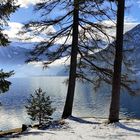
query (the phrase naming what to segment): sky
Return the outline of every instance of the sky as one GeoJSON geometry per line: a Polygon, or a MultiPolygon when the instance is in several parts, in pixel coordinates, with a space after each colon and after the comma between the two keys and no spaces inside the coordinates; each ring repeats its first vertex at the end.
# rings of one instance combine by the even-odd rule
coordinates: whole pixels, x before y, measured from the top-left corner
{"type": "MultiPolygon", "coordinates": [[[[16,35],[23,25],[25,23],[26,23],[32,19],[36,18],[35,13],[34,15],[33,7],[36,3],[40,1],[41,0],[18,0],[18,4],[20,4],[21,5],[19,9],[14,13],[10,16],[9,27],[10,28],[6,29],[5,33],[8,34],[11,39],[11,40],[17,37],[17,35],[16,35]]],[[[126,8],[125,15],[125,22],[134,23],[140,23],[140,0],[126,0],[126,4],[128,8],[126,8]]],[[[36,37],[36,38],[31,41],[37,41],[37,42],[43,39],[41,38],[36,37]]],[[[52,30],[54,30],[53,28],[52,30]]],[[[22,37],[23,39],[23,36],[22,37]]]]}

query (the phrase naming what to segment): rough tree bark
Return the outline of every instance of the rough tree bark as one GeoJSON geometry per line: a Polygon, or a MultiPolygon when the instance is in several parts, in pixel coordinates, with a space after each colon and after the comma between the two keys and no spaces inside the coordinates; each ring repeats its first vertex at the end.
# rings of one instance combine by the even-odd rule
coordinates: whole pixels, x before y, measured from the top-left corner
{"type": "Polygon", "coordinates": [[[78,32],[79,20],[79,0],[74,0],[74,4],[73,21],[73,26],[72,41],[71,58],[70,66],[70,70],[69,79],[68,88],[66,100],[63,113],[62,116],[62,118],[66,118],[72,115],[72,111],[74,96],[76,81],[76,73],[77,61],[78,45],[78,38],[79,30],[78,32]]]}
{"type": "Polygon", "coordinates": [[[114,63],[114,69],[112,85],[112,96],[110,108],[109,120],[109,124],[110,123],[118,122],[119,120],[119,116],[120,100],[120,91],[121,75],[122,60],[123,56],[123,36],[124,20],[124,14],[125,0],[118,0],[118,4],[117,17],[117,24],[116,41],[116,51],[114,63]]]}

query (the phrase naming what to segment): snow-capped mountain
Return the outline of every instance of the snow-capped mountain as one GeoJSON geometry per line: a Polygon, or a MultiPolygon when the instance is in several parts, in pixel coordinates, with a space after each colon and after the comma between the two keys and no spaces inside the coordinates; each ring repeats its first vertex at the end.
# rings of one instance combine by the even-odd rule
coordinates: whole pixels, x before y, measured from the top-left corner
{"type": "Polygon", "coordinates": [[[127,54],[128,59],[134,60],[135,69],[140,70],[140,62],[139,64],[140,60],[140,24],[136,26],[125,34],[124,37],[124,48],[127,49],[132,49],[131,53],[128,52],[128,56],[127,54]]]}
{"type": "Polygon", "coordinates": [[[24,64],[25,60],[26,61],[28,57],[28,55],[30,51],[33,46],[33,44],[32,43],[28,43],[14,42],[15,43],[11,43],[9,46],[5,47],[0,47],[0,65],[9,65],[24,64]]]}
{"type": "MultiPolygon", "coordinates": [[[[132,68],[136,71],[140,71],[140,62],[139,64],[140,56],[140,46],[139,48],[140,44],[140,24],[137,25],[133,28],[130,30],[126,32],[125,31],[123,45],[124,54],[124,58],[125,62],[126,62],[130,61],[132,65],[132,68]]],[[[113,53],[115,53],[115,49],[114,45],[111,45],[115,43],[113,40],[112,44],[109,44],[106,48],[101,50],[100,52],[96,53],[96,57],[97,57],[99,61],[97,61],[97,63],[98,65],[100,61],[100,66],[102,61],[102,65],[106,66],[104,67],[109,67],[109,65],[106,65],[108,64],[104,62],[104,59],[105,57],[106,59],[106,61],[107,59],[109,63],[113,65],[114,56],[113,53]],[[101,55],[104,56],[104,58],[102,58],[101,55]]],[[[127,29],[129,29],[128,26],[127,29]]],[[[125,71],[125,69],[122,70],[125,71]]]]}
{"type": "MultiPolygon", "coordinates": [[[[35,46],[35,43],[16,42],[12,42],[9,46],[5,47],[0,47],[0,68],[2,68],[5,70],[15,70],[16,75],[20,76],[20,75],[24,76],[45,75],[67,75],[67,72],[65,71],[65,67],[64,63],[66,58],[62,58],[59,60],[50,65],[50,68],[48,69],[43,70],[42,67],[42,62],[37,63],[25,64],[25,62],[28,58],[30,50],[35,46]]],[[[139,56],[140,48],[140,25],[134,26],[137,24],[125,24],[124,44],[124,48],[135,48],[135,50],[130,54],[132,55],[128,55],[128,58],[132,58],[136,60],[137,60],[135,65],[137,66],[137,70],[138,69],[140,65],[139,63],[140,55],[139,56]]],[[[111,29],[109,32],[115,35],[115,29],[111,29]]],[[[67,65],[69,62],[68,60],[67,65]]]]}
{"type": "MultiPolygon", "coordinates": [[[[65,68],[64,64],[61,64],[68,58],[63,58],[59,60],[58,60],[52,64],[51,64],[49,68],[45,69],[43,69],[43,62],[33,62],[28,64],[24,62],[28,59],[29,55],[29,52],[35,47],[35,43],[16,42],[12,42],[9,46],[5,47],[0,47],[0,69],[4,69],[4,71],[7,71],[14,70],[15,74],[14,76],[17,77],[37,76],[41,76],[48,75],[50,76],[55,75],[66,75],[65,68]]],[[[42,58],[45,60],[45,57],[42,58]]]]}

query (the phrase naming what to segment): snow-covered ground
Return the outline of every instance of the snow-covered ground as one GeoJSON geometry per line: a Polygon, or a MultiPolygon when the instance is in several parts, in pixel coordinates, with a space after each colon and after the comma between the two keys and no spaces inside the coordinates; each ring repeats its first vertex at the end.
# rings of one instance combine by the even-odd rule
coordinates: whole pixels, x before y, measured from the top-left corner
{"type": "Polygon", "coordinates": [[[72,117],[64,121],[66,122],[64,125],[60,126],[50,127],[50,128],[45,130],[29,129],[28,131],[21,135],[17,135],[12,138],[12,136],[11,136],[7,138],[1,138],[4,140],[29,140],[140,140],[140,120],[122,120],[118,123],[114,124],[107,124],[105,119],[85,118],[78,118],[72,117]]]}

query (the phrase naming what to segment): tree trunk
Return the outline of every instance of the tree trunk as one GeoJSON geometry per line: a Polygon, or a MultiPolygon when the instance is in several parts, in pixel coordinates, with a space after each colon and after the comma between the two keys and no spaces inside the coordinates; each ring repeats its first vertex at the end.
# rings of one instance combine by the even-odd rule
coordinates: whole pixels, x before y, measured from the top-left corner
{"type": "Polygon", "coordinates": [[[43,124],[42,123],[42,119],[40,111],[39,113],[39,125],[43,124]]]}
{"type": "Polygon", "coordinates": [[[120,91],[121,75],[122,60],[123,54],[123,36],[124,20],[124,12],[125,0],[118,0],[118,4],[117,17],[117,24],[116,41],[116,51],[114,63],[114,69],[112,85],[112,96],[110,108],[109,121],[111,123],[118,122],[119,120],[119,116],[120,100],[120,91]]]}
{"type": "Polygon", "coordinates": [[[67,94],[66,100],[63,113],[62,116],[62,118],[67,118],[72,115],[72,111],[74,96],[75,89],[76,79],[76,74],[77,60],[78,44],[78,35],[79,31],[78,33],[79,17],[79,0],[74,0],[74,4],[73,19],[73,26],[72,41],[71,58],[70,67],[69,80],[67,94]]]}

